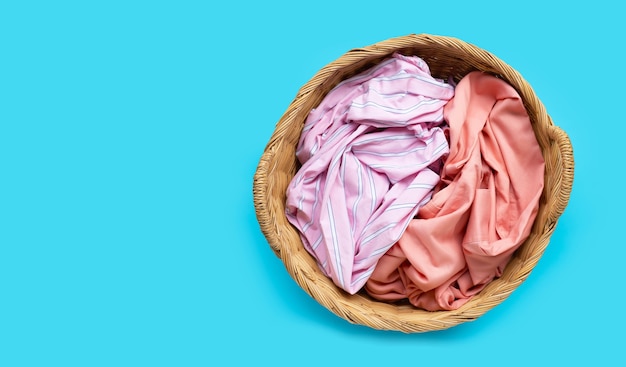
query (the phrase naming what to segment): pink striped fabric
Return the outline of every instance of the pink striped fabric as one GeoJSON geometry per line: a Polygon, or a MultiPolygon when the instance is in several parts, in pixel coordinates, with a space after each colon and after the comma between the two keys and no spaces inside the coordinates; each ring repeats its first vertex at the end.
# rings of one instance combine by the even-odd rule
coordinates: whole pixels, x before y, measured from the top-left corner
{"type": "Polygon", "coordinates": [[[287,219],[299,230],[305,248],[317,261],[321,269],[339,287],[352,294],[360,290],[372,273],[379,259],[400,237],[419,208],[430,199],[434,187],[439,181],[443,159],[449,151],[443,118],[443,107],[455,94],[452,86],[432,77],[426,63],[418,57],[408,57],[397,54],[370,70],[342,82],[329,93],[316,109],[311,111],[305,123],[296,154],[302,165],[288,187],[286,205],[287,219]]]}

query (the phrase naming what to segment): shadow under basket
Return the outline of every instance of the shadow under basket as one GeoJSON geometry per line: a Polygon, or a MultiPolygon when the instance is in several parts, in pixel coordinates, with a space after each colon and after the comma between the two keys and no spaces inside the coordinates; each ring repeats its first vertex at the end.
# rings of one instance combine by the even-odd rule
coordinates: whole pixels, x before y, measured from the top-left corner
{"type": "Polygon", "coordinates": [[[530,86],[517,71],[487,51],[455,38],[421,34],[413,34],[387,40],[362,48],[353,49],[324,67],[302,87],[278,123],[263,153],[254,176],[253,193],[256,215],[262,231],[275,254],[282,260],[288,272],[301,288],[322,305],[340,317],[352,323],[368,326],[375,329],[400,331],[406,333],[431,331],[449,328],[461,323],[474,320],[500,303],[526,279],[544,252],[558,220],[567,205],[572,187],[574,168],[572,145],[566,133],[555,125],[530,86]],[[305,121],[310,111],[318,105],[330,90],[340,82],[375,65],[395,53],[420,56],[429,66],[434,77],[446,80],[451,77],[457,82],[468,73],[475,70],[486,72],[505,80],[517,90],[523,101],[545,160],[545,181],[538,212],[531,233],[507,265],[501,277],[494,280],[468,302],[456,310],[431,312],[418,309],[408,304],[394,304],[374,300],[362,291],[353,296],[340,289],[320,271],[314,258],[304,249],[298,232],[288,221],[285,214],[286,190],[298,167],[295,151],[305,121]]]}

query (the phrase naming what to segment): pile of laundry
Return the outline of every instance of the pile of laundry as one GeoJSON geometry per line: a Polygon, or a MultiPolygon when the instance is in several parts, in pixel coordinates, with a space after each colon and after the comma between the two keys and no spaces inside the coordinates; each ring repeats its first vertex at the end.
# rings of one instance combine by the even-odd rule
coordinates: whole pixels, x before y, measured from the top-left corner
{"type": "Polygon", "coordinates": [[[475,71],[464,76],[457,84],[433,77],[426,62],[419,57],[396,54],[374,67],[337,85],[307,117],[296,152],[301,165],[287,189],[286,216],[299,232],[305,249],[314,257],[323,273],[342,289],[351,294],[364,291],[375,299],[390,302],[407,300],[414,306],[431,311],[457,309],[501,274],[515,251],[529,235],[538,210],[544,182],[544,160],[528,115],[516,90],[504,81],[486,73],[475,71]]]}

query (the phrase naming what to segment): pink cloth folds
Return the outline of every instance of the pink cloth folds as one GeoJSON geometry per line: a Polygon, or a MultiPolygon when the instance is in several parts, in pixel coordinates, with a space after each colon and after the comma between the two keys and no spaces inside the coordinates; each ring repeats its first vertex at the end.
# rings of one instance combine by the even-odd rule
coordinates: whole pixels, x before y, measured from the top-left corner
{"type": "Polygon", "coordinates": [[[286,209],[287,218],[299,231],[305,248],[317,261],[322,270],[336,285],[352,294],[361,289],[371,274],[379,258],[398,240],[421,205],[430,199],[433,188],[439,181],[442,158],[449,150],[443,127],[443,107],[454,95],[454,87],[432,77],[426,63],[418,57],[407,57],[397,54],[369,70],[344,81],[334,88],[308,116],[296,152],[298,158],[302,165],[287,188],[286,209]]]}
{"type": "Polygon", "coordinates": [[[365,288],[370,295],[381,300],[392,301],[408,298],[413,305],[428,310],[450,310],[460,307],[492,280],[500,275],[514,252],[528,236],[537,213],[544,177],[544,161],[527,113],[517,92],[507,83],[495,77],[479,72],[472,72],[463,78],[456,87],[454,96],[444,108],[444,116],[450,127],[450,152],[441,174],[441,181],[428,203],[422,206],[397,243],[380,259],[365,288]]]}

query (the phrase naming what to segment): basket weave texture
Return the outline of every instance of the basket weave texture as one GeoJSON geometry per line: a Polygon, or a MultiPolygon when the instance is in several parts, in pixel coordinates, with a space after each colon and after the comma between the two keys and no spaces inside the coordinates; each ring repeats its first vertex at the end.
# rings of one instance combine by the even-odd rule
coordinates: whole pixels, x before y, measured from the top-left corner
{"type": "Polygon", "coordinates": [[[573,183],[574,165],[572,145],[566,133],[554,124],[530,86],[518,72],[489,52],[456,38],[423,34],[413,34],[387,40],[362,48],[353,49],[324,67],[302,87],[278,123],[260,159],[253,181],[253,195],[256,214],[261,230],[275,253],[283,262],[287,271],[300,287],[327,309],[349,322],[383,330],[393,330],[409,333],[446,329],[477,318],[500,303],[527,278],[544,252],[560,216],[566,208],[573,183]],[[545,182],[537,216],[530,235],[511,259],[500,278],[494,280],[468,302],[456,310],[431,312],[418,309],[408,304],[393,304],[374,300],[362,292],[352,295],[340,289],[320,271],[317,264],[304,248],[298,232],[288,221],[285,215],[286,190],[298,167],[295,151],[305,121],[311,109],[316,107],[331,89],[340,82],[379,63],[396,52],[421,57],[429,66],[434,77],[446,80],[451,77],[457,82],[470,71],[478,70],[492,74],[506,81],[516,89],[523,100],[545,160],[545,182]]]}

